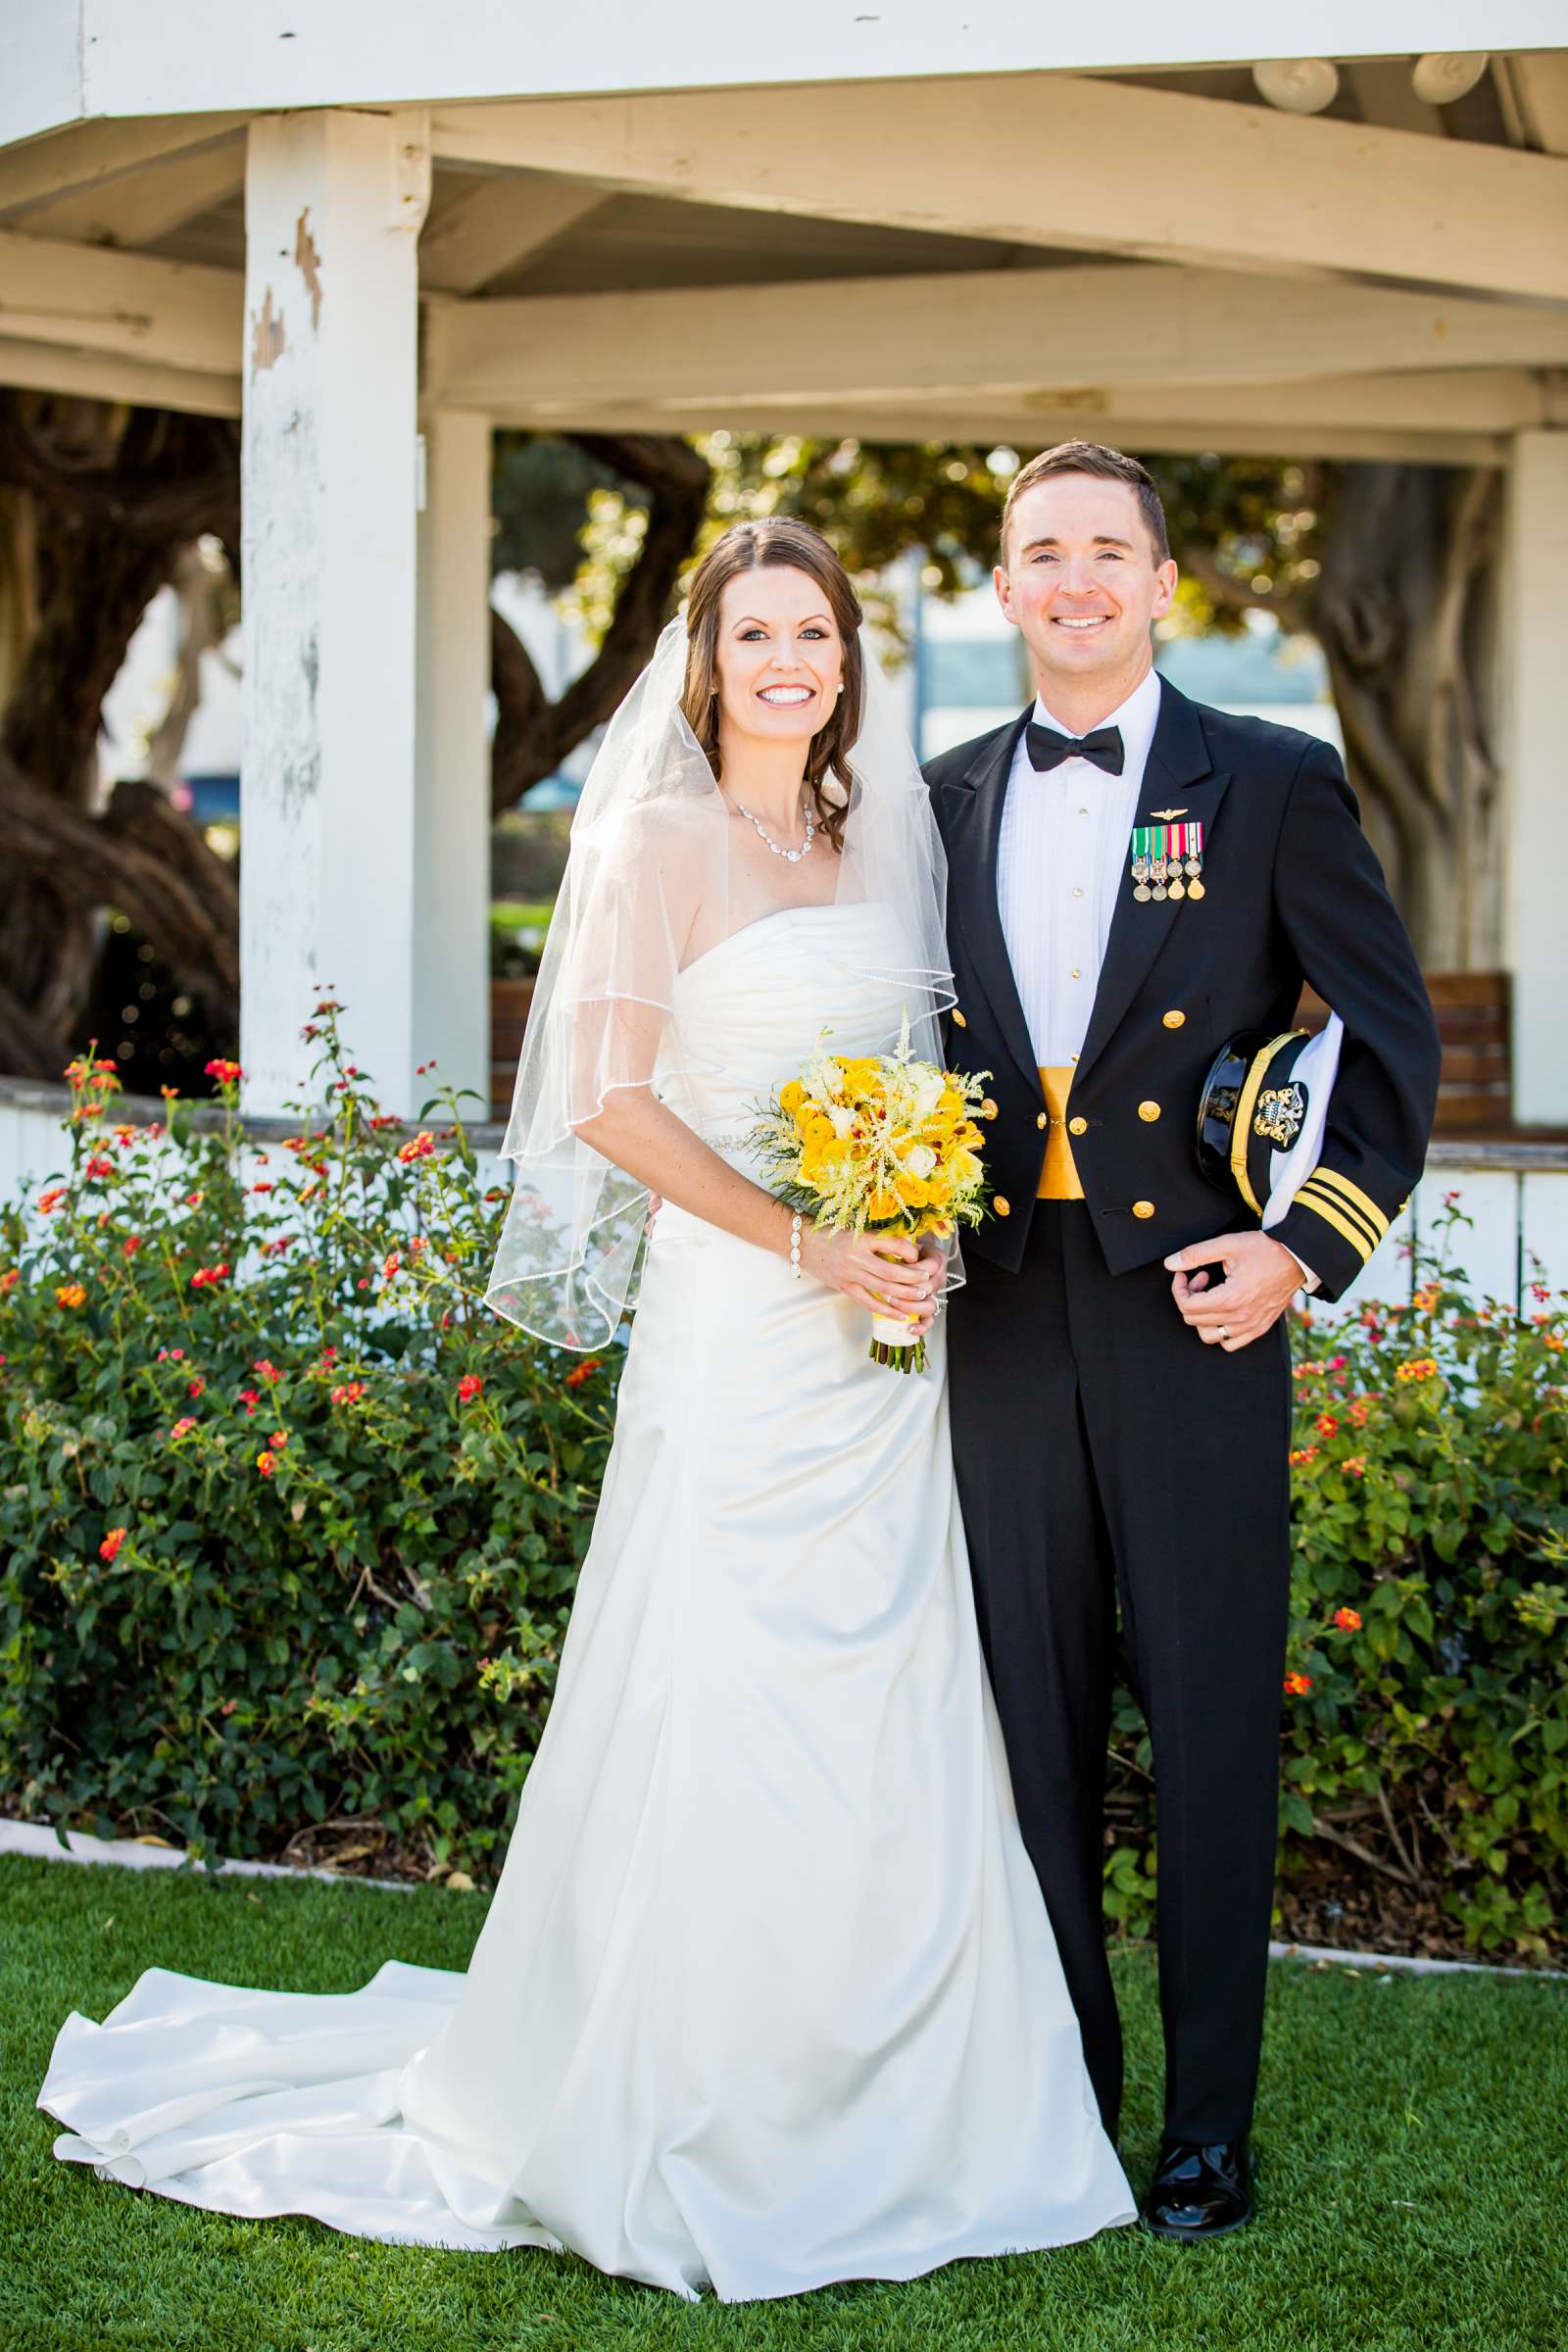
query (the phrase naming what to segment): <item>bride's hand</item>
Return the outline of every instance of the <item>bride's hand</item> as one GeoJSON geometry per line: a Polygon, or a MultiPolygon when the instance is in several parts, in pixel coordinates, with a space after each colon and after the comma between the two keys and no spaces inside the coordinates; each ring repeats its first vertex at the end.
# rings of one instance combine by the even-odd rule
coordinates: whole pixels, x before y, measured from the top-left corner
{"type": "Polygon", "coordinates": [[[909,1317],[911,1341],[924,1335],[935,1315],[935,1298],[945,1270],[942,1258],[922,1255],[912,1241],[886,1235],[824,1232],[807,1226],[802,1233],[802,1270],[853,1299],[872,1314],[909,1317]]]}

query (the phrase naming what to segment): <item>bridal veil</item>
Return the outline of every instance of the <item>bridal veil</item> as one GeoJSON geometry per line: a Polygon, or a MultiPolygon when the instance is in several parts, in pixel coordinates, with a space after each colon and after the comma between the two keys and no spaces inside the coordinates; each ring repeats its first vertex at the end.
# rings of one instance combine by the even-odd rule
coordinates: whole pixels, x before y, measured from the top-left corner
{"type": "MultiPolygon", "coordinates": [[[[677,616],[662,632],[652,660],[612,717],[594,760],[573,820],[569,858],[534,994],[503,1152],[515,1175],[486,1300],[495,1310],[550,1343],[577,1350],[605,1346],[636,1298],[649,1192],[578,1134],[616,1089],[649,1086],[701,1132],[704,1049],[681,1018],[681,974],[727,937],[793,905],[782,886],[794,869],[780,858],[776,878],[734,857],[737,821],[681,709],[687,655],[686,622],[677,616]]],[[[841,853],[818,833],[816,854],[834,861],[834,903],[865,902],[892,909],[899,953],[866,966],[863,927],[848,926],[837,945],[825,927],[825,958],[859,954],[843,967],[848,994],[872,984],[887,1012],[882,1051],[894,1049],[906,1018],[915,1055],[940,1060],[938,1016],[954,1000],[945,938],[945,861],[924,783],[892,688],[861,631],[862,721],[853,748],[841,853]]],[[[830,775],[825,793],[844,798],[830,775]]]]}

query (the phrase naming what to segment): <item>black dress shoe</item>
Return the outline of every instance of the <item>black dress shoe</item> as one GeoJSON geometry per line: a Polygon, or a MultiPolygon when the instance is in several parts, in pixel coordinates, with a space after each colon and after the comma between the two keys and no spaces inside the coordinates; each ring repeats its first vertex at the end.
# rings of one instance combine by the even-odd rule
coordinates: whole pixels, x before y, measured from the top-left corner
{"type": "Polygon", "coordinates": [[[1142,2210],[1146,2227],[1158,2236],[1199,2243],[1234,2231],[1252,2219],[1251,2169],[1249,2141],[1244,2139],[1200,2146],[1181,2142],[1164,2142],[1153,2180],[1142,2210]]]}

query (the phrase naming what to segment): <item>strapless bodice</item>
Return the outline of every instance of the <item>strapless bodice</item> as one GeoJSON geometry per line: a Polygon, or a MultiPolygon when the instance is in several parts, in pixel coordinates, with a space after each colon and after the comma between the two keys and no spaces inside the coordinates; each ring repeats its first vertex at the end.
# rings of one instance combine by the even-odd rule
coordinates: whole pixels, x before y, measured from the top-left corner
{"type": "Polygon", "coordinates": [[[906,1008],[894,975],[908,969],[910,1017],[917,1016],[927,1001],[912,969],[913,951],[896,909],[882,903],[860,902],[780,909],[733,933],[682,969],[676,984],[676,1006],[655,1076],[660,1094],[672,1109],[735,1164],[747,1164],[746,1138],[757,1117],[788,1080],[798,1075],[821,1042],[834,1054],[891,1052],[906,1008]]]}

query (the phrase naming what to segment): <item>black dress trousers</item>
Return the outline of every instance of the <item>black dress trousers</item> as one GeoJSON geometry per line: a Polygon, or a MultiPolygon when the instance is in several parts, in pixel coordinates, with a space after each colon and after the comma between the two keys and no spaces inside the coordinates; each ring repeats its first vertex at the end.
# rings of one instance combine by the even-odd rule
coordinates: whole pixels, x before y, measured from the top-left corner
{"type": "Polygon", "coordinates": [[[1289,1592],[1289,1339],[1284,1324],[1234,1354],[1204,1344],[1182,1322],[1159,1264],[1109,1274],[1083,1202],[1036,1202],[1023,1266],[1014,1274],[972,1254],[950,1315],[949,1355],[955,1455],[983,1642],[1004,1732],[1023,1836],[1044,1890],[1103,2122],[1114,2136],[1122,2089],[1122,2046],[1102,1930],[1103,1793],[1118,1610],[1134,1690],[1150,1724],[1156,1787],[1159,1984],[1166,2055],[1165,2132],[1196,2144],[1234,2139],[1249,2131],[1259,2056],[1276,1841],[1279,1733],[1289,1592]]]}

